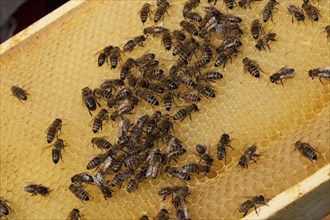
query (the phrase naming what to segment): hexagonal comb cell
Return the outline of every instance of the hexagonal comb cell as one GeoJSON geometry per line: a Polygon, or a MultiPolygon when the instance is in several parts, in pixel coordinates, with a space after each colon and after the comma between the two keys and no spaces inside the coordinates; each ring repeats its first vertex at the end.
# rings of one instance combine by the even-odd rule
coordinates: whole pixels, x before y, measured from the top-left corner
{"type": "MultiPolygon", "coordinates": [[[[107,219],[136,219],[145,214],[154,218],[162,208],[168,209],[172,219],[175,212],[170,199],[163,200],[157,194],[160,187],[186,184],[161,172],[158,179],[145,179],[132,194],[126,192],[127,180],[120,189],[114,187],[113,197],[105,200],[98,188],[88,184],[85,189],[90,195],[90,201],[81,202],[68,190],[73,174],[85,172],[88,161],[96,155],[102,153],[100,149],[91,147],[90,140],[94,137],[105,137],[114,144],[119,124],[110,120],[94,136],[91,125],[92,120],[81,99],[81,89],[85,87],[96,88],[106,79],[120,78],[119,67],[130,57],[136,58],[146,53],[154,53],[167,74],[174,61],[172,50],[165,49],[161,38],[148,35],[142,46],[137,46],[130,52],[123,53],[117,68],[113,69],[106,63],[100,67],[97,63],[99,52],[108,45],[123,47],[127,40],[142,34],[144,28],[154,25],[152,16],[142,25],[138,13],[145,1],[89,1],[81,4],[1,55],[2,118],[1,123],[1,195],[15,211],[9,214],[14,218],[45,219],[65,218],[73,208],[79,208],[84,218],[107,219]],[[66,143],[61,159],[55,166],[51,157],[51,149],[47,144],[45,131],[55,118],[63,118],[63,125],[59,135],[66,143]],[[31,183],[41,184],[51,189],[49,197],[30,196],[21,189],[31,183]],[[14,85],[21,85],[30,95],[24,104],[11,95],[10,88],[14,85]]],[[[210,155],[215,159],[209,174],[193,174],[187,183],[191,192],[186,198],[189,215],[192,219],[240,218],[239,207],[247,198],[261,194],[270,199],[310,175],[329,162],[329,124],[329,87],[328,82],[321,83],[308,77],[308,70],[328,65],[329,51],[324,27],[328,25],[326,16],[321,16],[318,22],[292,23],[291,17],[284,12],[289,4],[302,4],[299,0],[284,2],[278,6],[278,12],[274,12],[273,19],[262,25],[266,33],[276,32],[276,41],[269,43],[270,49],[259,51],[255,48],[257,42],[248,31],[253,20],[261,17],[266,1],[251,3],[252,10],[239,8],[236,4],[231,11],[219,0],[216,6],[219,10],[239,16],[243,20],[240,26],[244,33],[241,38],[242,46],[236,56],[225,65],[213,66],[214,60],[204,70],[220,71],[224,78],[211,84],[216,93],[216,98],[203,98],[198,105],[199,111],[182,121],[175,121],[173,134],[181,140],[183,146],[187,151],[174,166],[197,162],[199,158],[193,151],[195,145],[209,142],[210,155]],[[318,159],[313,163],[294,150],[294,143],[299,140],[310,143],[317,151],[318,159]],[[284,66],[295,68],[294,78],[283,80],[283,86],[270,83],[269,77],[284,66]],[[231,138],[231,148],[227,148],[226,160],[216,160],[216,145],[223,133],[228,133],[231,138]],[[258,157],[249,161],[247,170],[237,167],[239,159],[247,147],[256,145],[258,157]],[[255,60],[263,71],[258,79],[244,72],[242,60],[246,57],[255,60]]],[[[159,24],[172,31],[181,29],[183,2],[170,0],[170,6],[159,24]]],[[[154,110],[147,103],[140,103],[137,108],[141,115],[145,113],[151,114],[154,110]]],[[[321,15],[329,13],[330,2],[320,0],[318,5],[321,15]]],[[[169,113],[173,115],[187,103],[178,100],[169,113]]],[[[219,35],[212,35],[212,44],[219,46],[223,38],[219,35]]],[[[192,10],[204,15],[203,8],[206,4],[206,0],[192,10]]],[[[155,107],[165,113],[165,107],[155,107]]],[[[134,121],[135,110],[129,117],[134,121]]],[[[156,3],[152,3],[152,10],[156,9],[156,3]]],[[[92,169],[89,174],[96,174],[92,169]]]]}

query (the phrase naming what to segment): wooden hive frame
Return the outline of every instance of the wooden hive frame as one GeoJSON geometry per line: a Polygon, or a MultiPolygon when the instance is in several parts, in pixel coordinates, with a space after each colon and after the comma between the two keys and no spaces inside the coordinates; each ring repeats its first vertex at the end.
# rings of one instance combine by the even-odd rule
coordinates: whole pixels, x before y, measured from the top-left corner
{"type": "MultiPolygon", "coordinates": [[[[327,164],[316,172],[299,183],[279,194],[270,201],[267,206],[265,206],[258,210],[258,215],[252,212],[243,219],[319,219],[330,213],[330,182],[329,178],[330,174],[330,165],[327,164]]],[[[88,1],[82,0],[80,1],[70,1],[22,31],[7,41],[0,45],[0,55],[1,57],[9,51],[15,49],[20,50],[20,44],[25,41],[29,41],[29,38],[34,35],[38,35],[40,31],[45,29],[55,22],[65,22],[65,16],[73,12],[82,5],[88,4],[88,1]]],[[[6,80],[2,77],[1,81],[6,80]]],[[[329,117],[323,117],[327,119],[329,117]]],[[[329,130],[329,124],[328,126],[328,132],[329,130]]]]}

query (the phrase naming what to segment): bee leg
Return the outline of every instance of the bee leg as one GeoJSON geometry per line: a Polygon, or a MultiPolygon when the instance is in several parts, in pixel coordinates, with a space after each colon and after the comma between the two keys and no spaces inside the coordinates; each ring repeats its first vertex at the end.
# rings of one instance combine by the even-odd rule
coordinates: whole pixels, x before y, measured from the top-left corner
{"type": "Polygon", "coordinates": [[[282,80],[281,78],[280,82],[284,88],[284,85],[282,80]]]}
{"type": "Polygon", "coordinates": [[[249,210],[250,209],[247,209],[244,214],[243,216],[244,218],[247,214],[249,210]]]}
{"type": "Polygon", "coordinates": [[[257,215],[258,215],[257,209],[255,203],[253,206],[257,215]]]}
{"type": "Polygon", "coordinates": [[[323,77],[319,77],[319,81],[324,85],[324,84],[321,79],[323,77]]]}
{"type": "Polygon", "coordinates": [[[90,110],[88,110],[90,115],[92,116],[92,114],[90,110]]]}

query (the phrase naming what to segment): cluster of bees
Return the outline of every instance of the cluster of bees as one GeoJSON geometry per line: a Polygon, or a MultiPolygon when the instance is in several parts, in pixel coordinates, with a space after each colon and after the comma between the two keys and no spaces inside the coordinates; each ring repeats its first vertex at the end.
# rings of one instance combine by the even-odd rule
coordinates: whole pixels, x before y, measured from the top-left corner
{"type": "MultiPolygon", "coordinates": [[[[199,158],[199,162],[183,164],[182,167],[172,166],[173,162],[178,162],[181,156],[187,152],[182,143],[173,133],[175,121],[181,121],[199,111],[198,103],[204,98],[209,99],[217,96],[212,84],[224,77],[218,70],[207,71],[203,70],[214,59],[214,67],[225,66],[227,62],[237,55],[242,44],[241,39],[243,32],[239,25],[243,20],[238,16],[223,13],[214,6],[209,5],[203,8],[204,16],[193,10],[199,5],[200,0],[188,0],[184,5],[182,14],[184,18],[180,23],[181,30],[172,31],[159,24],[144,28],[143,34],[133,38],[124,45],[122,50],[117,46],[109,45],[99,52],[98,67],[108,63],[111,69],[116,69],[120,61],[123,52],[128,53],[140,46],[144,46],[147,39],[160,37],[166,51],[173,49],[172,55],[178,59],[169,67],[168,74],[154,53],[146,53],[136,58],[129,58],[121,65],[118,79],[111,79],[103,81],[98,88],[93,89],[86,87],[82,89],[82,99],[91,116],[99,105],[103,108],[94,116],[92,129],[93,133],[99,132],[104,124],[110,120],[120,123],[115,145],[111,143],[104,137],[93,137],[89,143],[103,151],[88,162],[86,170],[96,170],[95,176],[85,172],[72,176],[69,189],[80,201],[88,201],[91,197],[84,187],[88,184],[95,185],[101,192],[105,199],[112,198],[115,187],[121,188],[123,183],[127,180],[126,191],[130,193],[134,192],[140,183],[150,178],[156,178],[162,169],[167,175],[185,182],[189,181],[192,174],[209,173],[214,161],[206,145],[197,144],[193,152],[199,158]],[[142,100],[155,109],[152,114],[137,115],[133,124],[128,116],[139,104],[142,100]],[[159,108],[162,100],[165,111],[171,111],[175,100],[184,103],[184,107],[171,114],[165,114],[154,108],[159,108]],[[220,45],[214,45],[214,35],[223,37],[220,45]]],[[[190,194],[188,185],[181,186],[169,186],[160,189],[158,193],[165,200],[166,196],[171,196],[176,218],[181,220],[189,218],[186,197],[190,194]]],[[[47,142],[51,144],[56,137],[52,150],[52,159],[55,164],[59,163],[65,144],[58,136],[62,127],[62,119],[56,118],[47,130],[47,142]]],[[[271,32],[266,34],[259,19],[253,19],[250,30],[252,36],[256,41],[255,48],[259,50],[270,50],[269,43],[276,40],[276,34],[271,32]]],[[[149,3],[144,4],[139,12],[142,24],[154,13],[154,23],[161,21],[171,6],[167,0],[157,0],[157,9],[153,12],[149,3]]],[[[318,21],[320,15],[318,9],[307,0],[303,0],[302,9],[294,5],[289,5],[287,9],[292,16],[292,20],[305,21],[303,9],[312,21],[318,21]]],[[[226,161],[227,148],[232,148],[230,135],[223,133],[215,147],[216,159],[226,161]]],[[[241,204],[238,211],[245,216],[252,207],[256,210],[257,205],[266,205],[264,195],[257,195],[241,204]]],[[[238,160],[237,167],[248,168],[248,162],[260,156],[256,152],[258,148],[254,145],[247,148],[238,160]]],[[[311,161],[317,159],[316,150],[308,143],[297,141],[294,148],[311,161]]],[[[288,78],[293,77],[295,70],[290,67],[283,67],[270,76],[270,81],[277,84],[288,78]]],[[[245,70],[258,79],[262,71],[257,62],[246,57],[242,61],[245,70]]],[[[40,184],[29,184],[23,190],[34,195],[48,196],[51,190],[40,184]]],[[[307,71],[310,77],[330,80],[330,67],[320,67],[307,71]]],[[[262,19],[265,23],[273,17],[273,12],[278,2],[274,0],[269,0],[263,11],[262,19]]],[[[11,89],[13,95],[21,101],[26,101],[28,94],[25,90],[14,85],[11,89]]],[[[0,196],[0,216],[8,216],[10,208],[4,199],[0,196]]],[[[163,207],[154,218],[159,220],[170,219],[169,211],[163,207]]],[[[250,8],[252,3],[261,0],[241,0],[237,5],[245,9],[250,8]]],[[[81,219],[80,209],[74,208],[69,215],[69,219],[81,219]]],[[[237,3],[233,0],[224,0],[227,8],[232,9],[237,3]]],[[[330,27],[326,26],[327,37],[330,38],[330,27]]],[[[208,0],[216,5],[217,0],[208,0]]],[[[149,219],[144,214],[140,219],[149,219]]]]}

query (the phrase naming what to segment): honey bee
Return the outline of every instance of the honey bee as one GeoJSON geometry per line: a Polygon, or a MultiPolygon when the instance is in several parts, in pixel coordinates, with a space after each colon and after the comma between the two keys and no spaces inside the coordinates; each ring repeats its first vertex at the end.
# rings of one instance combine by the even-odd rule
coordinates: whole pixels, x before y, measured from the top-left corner
{"type": "Polygon", "coordinates": [[[103,121],[107,120],[105,121],[107,121],[109,117],[108,115],[108,111],[105,109],[101,109],[99,113],[96,116],[93,123],[93,133],[96,133],[100,128],[102,131],[102,127],[103,121]]]}
{"type": "Polygon", "coordinates": [[[259,20],[260,19],[254,19],[252,22],[251,26],[250,31],[254,39],[258,39],[261,33],[264,33],[264,30],[259,20]]]}
{"type": "Polygon", "coordinates": [[[178,84],[170,77],[166,77],[164,76],[160,78],[160,81],[163,86],[170,90],[174,90],[178,88],[178,84]]]}
{"type": "Polygon", "coordinates": [[[120,48],[116,46],[117,47],[113,47],[113,49],[112,49],[109,57],[111,66],[111,70],[112,69],[116,68],[117,65],[119,60],[120,60],[121,56],[121,52],[120,48]]]}
{"type": "Polygon", "coordinates": [[[98,65],[99,67],[103,65],[108,58],[111,53],[111,52],[113,48],[114,47],[110,45],[110,46],[105,47],[101,52],[98,57],[98,65]]]}
{"type": "Polygon", "coordinates": [[[226,35],[236,30],[239,30],[239,32],[243,32],[242,31],[237,23],[227,22],[223,22],[218,24],[215,26],[215,33],[218,34],[222,34],[226,35]]]}
{"type": "Polygon", "coordinates": [[[82,89],[82,99],[86,106],[90,114],[91,115],[92,115],[91,112],[92,111],[96,110],[96,99],[92,91],[89,87],[86,87],[82,89]]]}
{"type": "Polygon", "coordinates": [[[127,87],[124,87],[116,94],[115,99],[119,101],[122,101],[126,99],[131,95],[133,94],[132,90],[131,89],[127,87]]]}
{"type": "Polygon", "coordinates": [[[164,31],[162,34],[162,42],[166,50],[170,50],[172,46],[172,36],[170,32],[171,31],[164,31]]]}
{"type": "MultiPolygon", "coordinates": [[[[181,142],[182,143],[178,138],[172,135],[167,133],[164,137],[164,141],[167,146],[167,147],[171,153],[177,154],[177,156],[179,156],[184,153],[187,150],[183,149],[181,142]],[[177,151],[181,151],[181,153],[182,154],[178,155],[179,152],[177,151]]],[[[169,158],[171,158],[171,155],[166,156],[169,158]]]]}
{"type": "Polygon", "coordinates": [[[150,128],[148,129],[153,128],[151,132],[147,133],[146,138],[145,136],[144,148],[149,149],[153,147],[156,140],[157,141],[160,137],[160,133],[161,135],[160,129],[156,128],[158,127],[152,128],[152,127],[151,125],[153,124],[149,124],[147,125],[147,129],[150,128]]]}
{"type": "Polygon", "coordinates": [[[175,209],[178,209],[180,205],[186,202],[185,198],[190,194],[189,191],[189,187],[187,186],[183,186],[181,187],[174,187],[175,189],[175,194],[172,198],[172,203],[175,209]]]}
{"type": "Polygon", "coordinates": [[[233,48],[229,48],[227,49],[216,58],[214,66],[216,67],[222,65],[223,65],[224,68],[228,60],[232,60],[232,56],[237,56],[238,52],[237,49],[233,48]]]}
{"type": "Polygon", "coordinates": [[[157,83],[152,83],[150,81],[147,85],[147,89],[153,92],[160,93],[164,93],[165,89],[164,88],[161,84],[157,83]]]}
{"type": "Polygon", "coordinates": [[[196,12],[195,12],[188,11],[183,14],[183,15],[185,19],[189,19],[195,22],[201,22],[202,20],[202,19],[201,15],[196,12]]]}
{"type": "MultiPolygon", "coordinates": [[[[179,208],[178,210],[177,208],[175,215],[177,219],[178,220],[188,220],[190,219],[187,214],[188,213],[187,210],[179,208]]],[[[217,2],[217,0],[214,1],[217,2]]]]}
{"type": "Polygon", "coordinates": [[[120,171],[123,165],[123,161],[121,159],[117,159],[113,161],[111,166],[113,171],[116,173],[120,171]]]}
{"type": "Polygon", "coordinates": [[[168,2],[166,1],[163,2],[163,3],[159,5],[155,13],[154,18],[154,22],[156,23],[160,21],[164,16],[165,13],[167,13],[167,11],[170,6],[168,2]]]}
{"type": "Polygon", "coordinates": [[[323,81],[322,83],[321,78],[323,78],[327,80],[330,80],[330,66],[328,67],[324,67],[312,69],[308,71],[309,76],[313,79],[315,77],[319,77],[320,82],[323,84],[323,81]]]}
{"type": "Polygon", "coordinates": [[[104,199],[111,198],[112,196],[112,191],[106,183],[103,176],[101,172],[99,172],[94,176],[93,177],[93,178],[95,185],[99,188],[103,195],[104,199]]]}
{"type": "Polygon", "coordinates": [[[135,47],[136,46],[143,46],[143,42],[147,39],[146,38],[144,35],[140,35],[140,36],[135,37],[127,42],[124,46],[123,49],[124,52],[131,52],[135,47]]]}
{"type": "Polygon", "coordinates": [[[164,172],[172,176],[173,177],[177,178],[183,181],[189,181],[191,178],[188,173],[177,169],[178,168],[167,166],[164,170],[164,172]]]}
{"type": "Polygon", "coordinates": [[[119,131],[117,137],[118,141],[116,142],[120,145],[124,144],[128,142],[128,131],[131,125],[131,121],[129,119],[125,119],[121,121],[120,122],[119,131]]]}
{"type": "Polygon", "coordinates": [[[159,35],[165,31],[169,31],[169,30],[161,26],[153,25],[155,26],[149,26],[151,27],[144,28],[143,33],[146,35],[150,35],[157,36],[159,35]]]}
{"type": "Polygon", "coordinates": [[[248,161],[251,160],[253,160],[256,164],[256,160],[252,157],[259,157],[260,155],[255,153],[257,148],[254,144],[253,146],[248,147],[244,152],[242,156],[241,156],[237,165],[237,167],[239,166],[243,168],[248,168],[248,161]]]}
{"type": "Polygon", "coordinates": [[[136,76],[133,74],[129,72],[127,75],[127,79],[128,85],[134,88],[135,88],[136,85],[138,80],[136,76]]]}
{"type": "Polygon", "coordinates": [[[295,150],[298,150],[302,156],[303,156],[312,161],[315,160],[317,160],[317,156],[316,151],[309,143],[305,143],[300,141],[297,141],[295,144],[295,150]]]}
{"type": "Polygon", "coordinates": [[[138,184],[144,179],[144,176],[139,172],[140,173],[136,173],[134,177],[135,178],[130,179],[130,181],[129,181],[126,189],[128,193],[130,193],[134,191],[134,190],[138,188],[138,184]]]}
{"type": "Polygon", "coordinates": [[[123,80],[125,79],[127,75],[130,71],[133,66],[134,66],[135,62],[135,60],[131,58],[128,58],[123,65],[121,69],[120,75],[120,79],[123,80]]]}
{"type": "Polygon", "coordinates": [[[69,189],[76,197],[82,201],[89,201],[89,195],[84,189],[82,186],[74,184],[73,182],[71,185],[70,183],[69,189]]]}
{"type": "Polygon", "coordinates": [[[153,132],[157,126],[157,123],[160,121],[162,114],[160,111],[155,111],[150,117],[150,118],[146,126],[146,133],[149,134],[153,132]]]}
{"type": "Polygon", "coordinates": [[[256,1],[262,1],[260,0],[240,0],[238,3],[238,5],[242,8],[246,9],[248,6],[251,10],[251,5],[250,7],[251,3],[252,3],[256,1]]]}
{"type": "Polygon", "coordinates": [[[171,66],[169,71],[169,75],[172,76],[176,76],[180,70],[188,65],[188,61],[186,60],[181,60],[177,61],[177,63],[171,66]]]}
{"type": "Polygon", "coordinates": [[[318,21],[319,20],[319,16],[321,16],[318,9],[314,6],[307,2],[306,2],[302,4],[303,11],[304,9],[306,13],[310,20],[314,21],[318,21]]]}
{"type": "Polygon", "coordinates": [[[86,173],[78,173],[80,174],[75,174],[75,175],[71,177],[71,182],[77,185],[80,185],[84,183],[90,184],[88,183],[93,183],[94,181],[92,176],[86,173]]]}
{"type": "Polygon", "coordinates": [[[195,83],[193,79],[191,79],[193,78],[187,75],[182,75],[184,76],[179,77],[179,79],[182,83],[184,86],[189,87],[194,87],[195,83]]]}
{"type": "Polygon", "coordinates": [[[159,105],[159,101],[157,99],[151,92],[143,90],[137,90],[135,94],[140,98],[142,99],[152,106],[157,106],[159,105]]]}
{"type": "Polygon", "coordinates": [[[207,147],[206,146],[206,145],[197,144],[195,148],[197,154],[200,158],[201,162],[202,160],[206,165],[211,166],[213,164],[214,160],[210,154],[206,152],[207,147]],[[201,152],[203,153],[200,153],[201,152]]]}
{"type": "Polygon", "coordinates": [[[25,90],[17,86],[12,86],[11,89],[13,96],[15,96],[18,100],[23,101],[21,100],[26,101],[27,99],[27,95],[28,95],[25,90]]]}
{"type": "Polygon", "coordinates": [[[151,8],[150,10],[151,5],[149,3],[145,3],[142,7],[140,11],[140,18],[143,24],[144,23],[145,23],[148,17],[150,12],[151,12],[151,8]]]}
{"type": "Polygon", "coordinates": [[[234,4],[235,4],[237,3],[233,0],[224,0],[224,2],[227,8],[229,9],[233,9],[234,8],[234,4]]]}
{"type": "Polygon", "coordinates": [[[186,45],[184,43],[178,42],[176,46],[175,46],[173,51],[172,54],[174,56],[181,54],[185,51],[183,50],[186,50],[186,45]]]}
{"type": "Polygon", "coordinates": [[[116,87],[120,87],[125,85],[124,81],[120,79],[108,79],[110,80],[106,80],[100,84],[100,88],[103,89],[115,89],[116,87]]]}
{"type": "Polygon", "coordinates": [[[264,9],[263,10],[263,20],[265,23],[271,18],[272,21],[272,17],[273,9],[274,11],[276,5],[279,4],[276,0],[269,0],[264,9]]]}
{"type": "Polygon", "coordinates": [[[69,214],[68,218],[66,219],[71,220],[81,220],[82,218],[81,213],[80,215],[80,210],[76,208],[74,208],[74,210],[73,208],[69,214]]]}
{"type": "Polygon", "coordinates": [[[216,50],[218,54],[223,54],[225,51],[230,49],[238,51],[237,50],[241,45],[242,47],[242,42],[239,40],[237,36],[233,36],[233,37],[224,38],[222,43],[216,50]]]}
{"type": "Polygon", "coordinates": [[[94,147],[95,144],[99,149],[104,150],[108,149],[113,146],[112,145],[107,139],[104,138],[106,137],[96,137],[91,139],[91,143],[94,147]]]}
{"type": "Polygon", "coordinates": [[[237,16],[230,14],[226,14],[225,17],[226,19],[224,20],[230,22],[234,23],[238,23],[242,22],[242,19],[238,16],[237,16]]]}
{"type": "Polygon", "coordinates": [[[32,196],[39,194],[43,196],[48,196],[50,192],[50,189],[40,184],[31,184],[24,187],[24,191],[32,194],[32,196]]]}
{"type": "Polygon", "coordinates": [[[163,102],[166,110],[169,111],[172,107],[174,99],[174,97],[173,92],[169,91],[170,92],[166,92],[163,97],[163,102]]]}
{"type": "Polygon", "coordinates": [[[182,31],[176,30],[174,30],[172,33],[172,34],[175,40],[176,39],[178,42],[183,41],[187,38],[186,37],[185,35],[182,31]]]}
{"type": "Polygon", "coordinates": [[[108,90],[104,89],[96,88],[95,90],[94,88],[93,95],[98,99],[102,99],[107,102],[113,98],[112,92],[108,90]]]}
{"type": "Polygon", "coordinates": [[[248,59],[250,58],[247,58],[247,57],[243,59],[242,62],[244,66],[244,72],[248,71],[251,75],[257,78],[261,77],[260,76],[259,70],[260,71],[262,71],[256,61],[248,59]]]}
{"type": "Polygon", "coordinates": [[[121,173],[117,173],[116,176],[115,174],[112,180],[112,183],[111,183],[113,187],[115,186],[119,186],[117,187],[121,188],[122,183],[132,175],[130,172],[126,171],[125,171],[121,173]]]}
{"type": "Polygon", "coordinates": [[[147,215],[143,215],[138,219],[141,220],[149,220],[149,217],[147,215]]]}
{"type": "Polygon", "coordinates": [[[209,62],[211,61],[212,57],[212,53],[211,46],[212,48],[211,42],[209,38],[204,38],[204,41],[202,45],[201,46],[202,51],[204,60],[208,63],[209,62]]]}
{"type": "Polygon", "coordinates": [[[163,199],[163,201],[167,198],[165,197],[170,195],[174,192],[174,188],[176,187],[164,187],[162,188],[158,191],[158,195],[160,196],[164,196],[163,199]]]}
{"type": "Polygon", "coordinates": [[[193,66],[188,66],[183,70],[186,75],[190,77],[194,76],[199,73],[200,73],[200,70],[201,68],[195,65],[193,66]]]}
{"type": "Polygon", "coordinates": [[[119,106],[117,110],[111,114],[110,119],[111,117],[111,120],[115,121],[122,117],[122,115],[130,113],[134,108],[136,106],[129,104],[124,104],[120,106],[119,106]]]}
{"type": "Polygon", "coordinates": [[[216,91],[207,85],[202,83],[197,83],[194,85],[194,89],[198,91],[198,93],[199,93],[208,98],[209,97],[214,98],[216,96],[215,92],[216,91]]]}
{"type": "Polygon", "coordinates": [[[294,5],[290,4],[287,8],[288,12],[292,15],[292,24],[294,20],[293,19],[295,18],[299,24],[299,21],[304,21],[305,17],[303,13],[301,12],[303,11],[294,5]]]}
{"type": "Polygon", "coordinates": [[[147,75],[146,73],[143,77],[145,78],[152,79],[158,79],[162,77],[163,77],[164,73],[164,70],[162,69],[157,68],[153,70],[149,73],[147,75]]]}
{"type": "Polygon", "coordinates": [[[206,82],[210,82],[208,81],[215,82],[213,81],[218,80],[224,77],[223,76],[220,72],[213,71],[209,71],[207,72],[206,72],[197,76],[196,79],[197,82],[203,81],[206,82]]]}
{"type": "Polygon", "coordinates": [[[182,171],[189,174],[192,173],[209,173],[210,169],[210,166],[208,165],[204,165],[196,163],[190,163],[183,165],[182,170],[182,171]]]}
{"type": "Polygon", "coordinates": [[[255,46],[260,52],[262,49],[266,50],[265,48],[265,44],[267,46],[270,51],[270,48],[268,42],[272,41],[276,41],[276,34],[274,33],[269,33],[265,35],[260,39],[258,40],[255,46]]]}
{"type": "Polygon", "coordinates": [[[192,104],[188,106],[185,106],[187,107],[181,109],[174,114],[173,119],[174,120],[180,120],[182,122],[188,115],[191,121],[191,113],[196,112],[194,111],[199,111],[199,109],[196,104],[192,104]]]}
{"type": "Polygon", "coordinates": [[[55,143],[54,144],[52,151],[52,159],[55,164],[57,164],[60,158],[62,158],[61,152],[65,145],[64,146],[64,141],[61,139],[57,139],[55,143]]]}
{"type": "Polygon", "coordinates": [[[185,14],[185,13],[190,11],[194,8],[198,6],[200,2],[200,0],[187,0],[189,1],[185,2],[183,10],[183,14],[185,14]]]}
{"type": "Polygon", "coordinates": [[[163,134],[168,134],[170,131],[171,128],[173,131],[173,123],[172,123],[170,115],[166,114],[164,114],[161,118],[160,123],[159,121],[158,127],[163,134]]]}
{"type": "Polygon", "coordinates": [[[143,75],[144,75],[148,74],[159,66],[159,61],[157,60],[151,60],[149,61],[143,65],[141,65],[140,64],[139,69],[142,74],[143,75]]]}
{"type": "Polygon", "coordinates": [[[97,169],[101,164],[102,163],[103,163],[107,156],[106,154],[100,154],[98,155],[93,158],[88,162],[87,167],[88,170],[96,168],[97,169]]]}
{"type": "Polygon", "coordinates": [[[154,219],[155,220],[169,220],[170,218],[169,219],[169,214],[168,210],[164,209],[161,209],[157,215],[154,219]]]}
{"type": "Polygon", "coordinates": [[[327,25],[325,28],[325,30],[327,34],[327,38],[329,41],[330,37],[330,25],[327,25]]]}
{"type": "Polygon", "coordinates": [[[244,202],[240,205],[239,210],[240,213],[244,213],[243,218],[253,206],[254,209],[257,214],[257,210],[256,205],[266,205],[264,196],[263,195],[260,195],[256,196],[251,199],[249,199],[244,202]]]}
{"type": "Polygon", "coordinates": [[[0,197],[0,218],[1,216],[5,216],[9,215],[9,209],[11,209],[7,203],[7,202],[4,198],[0,197]]]}
{"type": "Polygon", "coordinates": [[[279,71],[270,76],[270,81],[273,83],[278,84],[278,80],[283,85],[282,79],[283,81],[283,79],[292,78],[294,75],[295,70],[293,68],[287,67],[282,67],[279,71]]]}
{"type": "Polygon", "coordinates": [[[186,32],[195,36],[198,36],[198,31],[194,24],[186,21],[182,21],[181,20],[180,25],[186,32]]]}
{"type": "Polygon", "coordinates": [[[150,154],[147,158],[147,160],[146,160],[149,165],[147,171],[146,175],[147,177],[151,176],[152,178],[156,178],[158,174],[158,171],[163,161],[162,155],[159,149],[153,149],[150,154]]]}
{"type": "Polygon", "coordinates": [[[220,138],[219,142],[217,143],[216,150],[217,159],[220,160],[225,159],[225,163],[226,161],[226,155],[227,147],[231,147],[229,148],[234,149],[229,144],[231,141],[229,134],[223,133],[220,138]]]}
{"type": "Polygon", "coordinates": [[[56,135],[57,138],[58,136],[58,132],[61,131],[62,124],[62,120],[58,118],[57,117],[49,127],[48,126],[47,133],[47,142],[50,143],[52,142],[56,135]]]}

